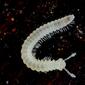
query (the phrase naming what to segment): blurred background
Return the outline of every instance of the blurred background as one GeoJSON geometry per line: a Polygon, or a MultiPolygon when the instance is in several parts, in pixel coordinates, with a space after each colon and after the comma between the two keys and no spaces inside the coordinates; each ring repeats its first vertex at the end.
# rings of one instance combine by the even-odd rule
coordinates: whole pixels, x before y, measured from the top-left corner
{"type": "Polygon", "coordinates": [[[85,8],[85,4],[84,0],[0,0],[0,85],[85,85],[85,12],[84,14],[85,8]],[[50,39],[44,43],[43,44],[37,51],[36,58],[40,58],[41,59],[45,57],[46,56],[51,56],[52,59],[65,58],[72,54],[71,53],[75,52],[78,54],[73,58],[71,59],[66,62],[67,64],[66,68],[70,70],[69,71],[73,73],[77,76],[75,79],[70,77],[64,70],[62,71],[60,71],[56,70],[51,72],[45,73],[39,73],[28,68],[26,66],[23,62],[21,58],[21,48],[24,41],[29,34],[34,30],[40,26],[46,23],[65,16],[69,15],[70,14],[74,14],[75,18],[74,23],[75,24],[71,26],[67,32],[61,33],[54,35],[52,39],[50,39]]]}

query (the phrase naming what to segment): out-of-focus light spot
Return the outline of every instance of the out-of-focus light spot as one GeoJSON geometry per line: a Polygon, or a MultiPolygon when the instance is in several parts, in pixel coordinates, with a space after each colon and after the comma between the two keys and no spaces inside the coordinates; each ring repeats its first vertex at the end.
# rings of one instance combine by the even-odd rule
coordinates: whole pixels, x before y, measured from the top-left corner
{"type": "Polygon", "coordinates": [[[80,69],[83,67],[79,66],[79,70],[80,69]]]}
{"type": "Polygon", "coordinates": [[[12,21],[16,20],[12,17],[11,20],[12,21]]]}
{"type": "Polygon", "coordinates": [[[9,84],[9,83],[8,79],[6,82],[7,85],[9,84]]]}
{"type": "Polygon", "coordinates": [[[83,39],[83,37],[78,37],[81,39],[83,39]]]}
{"type": "Polygon", "coordinates": [[[79,28],[78,24],[76,27],[77,28],[79,28]]]}
{"type": "Polygon", "coordinates": [[[6,8],[6,12],[7,11],[10,9],[6,8]]]}
{"type": "Polygon", "coordinates": [[[7,15],[8,17],[10,14],[10,12],[8,12],[7,15]]]}
{"type": "Polygon", "coordinates": [[[58,52],[59,51],[62,49],[58,48],[58,52]]]}
{"type": "Polygon", "coordinates": [[[13,8],[11,9],[14,11],[17,9],[13,8]]]}
{"type": "Polygon", "coordinates": [[[14,17],[9,14],[11,13],[8,13],[7,16],[6,20],[8,21],[6,22],[12,23],[16,20],[15,19],[14,17]]]}
{"type": "Polygon", "coordinates": [[[77,9],[77,11],[80,11],[80,9],[77,9]]]}
{"type": "Polygon", "coordinates": [[[47,85],[51,85],[53,84],[49,81],[47,85]]]}
{"type": "Polygon", "coordinates": [[[54,48],[56,46],[53,45],[52,47],[54,48]]]}
{"type": "Polygon", "coordinates": [[[4,36],[5,35],[8,33],[4,32],[4,36]]]}
{"type": "Polygon", "coordinates": [[[63,36],[60,36],[60,39],[63,39],[63,36]]]}
{"type": "Polygon", "coordinates": [[[35,11],[33,11],[32,14],[35,15],[35,11]]]}
{"type": "Polygon", "coordinates": [[[56,50],[61,51],[65,50],[63,49],[65,48],[59,48],[56,50]]]}
{"type": "Polygon", "coordinates": [[[9,56],[9,58],[12,58],[12,56],[9,56]]]}
{"type": "Polygon", "coordinates": [[[6,12],[3,10],[2,13],[3,14],[6,12]]]}
{"type": "Polygon", "coordinates": [[[12,32],[16,32],[16,28],[14,28],[13,27],[12,32]]]}
{"type": "Polygon", "coordinates": [[[7,5],[8,7],[8,3],[4,3],[5,8],[7,5]]]}
{"type": "Polygon", "coordinates": [[[3,40],[1,37],[0,40],[3,40]]]}
{"type": "Polygon", "coordinates": [[[4,48],[9,48],[9,46],[5,43],[3,47],[4,48]]]}
{"type": "Polygon", "coordinates": [[[23,10],[19,10],[19,13],[22,14],[23,12],[23,10]]]}

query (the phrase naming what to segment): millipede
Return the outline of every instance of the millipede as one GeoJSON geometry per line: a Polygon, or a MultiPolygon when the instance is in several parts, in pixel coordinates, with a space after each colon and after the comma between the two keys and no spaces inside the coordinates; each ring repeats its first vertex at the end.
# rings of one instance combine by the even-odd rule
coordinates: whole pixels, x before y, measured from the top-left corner
{"type": "Polygon", "coordinates": [[[21,57],[23,61],[24,64],[26,64],[26,66],[32,70],[39,72],[43,72],[46,73],[50,71],[57,70],[61,71],[64,70],[72,77],[74,78],[76,77],[75,74],[69,72],[65,67],[66,67],[66,62],[64,61],[66,61],[72,57],[74,57],[76,54],[76,52],[73,53],[67,58],[66,59],[60,58],[56,60],[52,59],[54,60],[49,59],[51,58],[47,59],[46,58],[39,60],[40,59],[36,59],[36,57],[33,53],[33,49],[34,47],[39,48],[42,44],[42,43],[53,36],[54,34],[66,31],[70,28],[67,26],[71,26],[74,22],[74,20],[75,16],[72,14],[67,16],[66,16],[56,20],[49,22],[48,23],[41,26],[32,32],[27,38],[24,42],[22,46],[21,53],[21,57]]]}

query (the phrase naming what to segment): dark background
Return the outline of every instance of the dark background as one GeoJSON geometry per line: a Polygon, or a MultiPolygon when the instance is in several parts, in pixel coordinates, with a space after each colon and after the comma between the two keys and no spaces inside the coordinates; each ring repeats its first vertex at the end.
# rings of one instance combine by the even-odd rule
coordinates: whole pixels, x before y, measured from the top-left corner
{"type": "MultiPolygon", "coordinates": [[[[85,12],[84,14],[85,8],[85,0],[0,0],[0,85],[85,85],[85,12]],[[26,67],[23,62],[21,58],[21,47],[24,41],[29,34],[38,27],[48,22],[65,16],[70,14],[74,14],[75,18],[75,23],[73,27],[69,28],[70,30],[67,32],[59,34],[56,35],[59,35],[55,37],[54,46],[52,54],[49,55],[51,55],[56,59],[60,57],[64,58],[68,57],[71,53],[75,52],[77,53],[76,57],[71,59],[67,61],[67,67],[65,68],[69,69],[70,72],[74,73],[77,77],[74,79],[69,76],[65,71],[61,71],[61,72],[56,70],[56,71],[49,72],[45,74],[43,73],[38,73],[26,67]],[[59,38],[62,37],[61,39],[59,38]]],[[[45,46],[46,46],[45,44],[44,48],[45,50],[45,46]]],[[[48,47],[50,45],[49,43],[48,47]]]]}

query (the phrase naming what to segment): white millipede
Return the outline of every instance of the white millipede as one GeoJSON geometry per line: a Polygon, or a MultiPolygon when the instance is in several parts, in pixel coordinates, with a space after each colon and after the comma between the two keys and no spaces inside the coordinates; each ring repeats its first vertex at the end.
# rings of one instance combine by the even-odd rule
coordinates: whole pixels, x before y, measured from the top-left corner
{"type": "Polygon", "coordinates": [[[43,72],[45,73],[50,71],[57,70],[55,69],[62,71],[63,69],[72,77],[76,77],[76,76],[68,71],[65,67],[66,67],[66,63],[65,61],[72,57],[73,57],[77,54],[76,53],[72,53],[72,55],[68,58],[64,60],[65,59],[59,58],[58,60],[54,60],[48,59],[49,60],[45,59],[47,60],[43,59],[42,60],[36,59],[37,58],[33,55],[32,51],[36,43],[42,38],[48,34],[56,31],[59,31],[64,32],[62,31],[67,30],[63,28],[65,27],[71,23],[74,19],[75,18],[74,15],[70,15],[66,16],[57,20],[49,22],[50,23],[45,24],[42,26],[41,26],[32,32],[27,38],[24,42],[24,44],[22,46],[21,53],[21,57],[24,63],[24,65],[25,63],[27,67],[32,69],[33,70],[37,71],[38,72],[43,72]]]}

